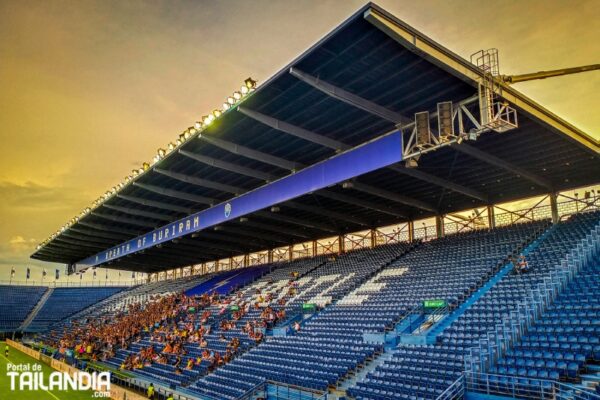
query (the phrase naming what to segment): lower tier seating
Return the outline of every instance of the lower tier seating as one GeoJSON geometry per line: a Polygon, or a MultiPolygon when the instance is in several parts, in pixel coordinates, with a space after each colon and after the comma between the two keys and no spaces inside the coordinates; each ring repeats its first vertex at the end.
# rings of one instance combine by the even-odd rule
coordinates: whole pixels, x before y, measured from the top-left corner
{"type": "Polygon", "coordinates": [[[0,288],[0,302],[2,310],[0,313],[0,331],[12,331],[18,329],[39,301],[47,289],[47,287],[31,286],[14,286],[2,285],[0,288]]]}

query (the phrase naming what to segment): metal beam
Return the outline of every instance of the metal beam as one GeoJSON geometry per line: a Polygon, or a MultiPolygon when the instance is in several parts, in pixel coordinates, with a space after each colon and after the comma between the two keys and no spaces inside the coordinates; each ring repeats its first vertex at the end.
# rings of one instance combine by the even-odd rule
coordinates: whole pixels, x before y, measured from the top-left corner
{"type": "MultiPolygon", "coordinates": [[[[385,14],[374,8],[370,8],[364,12],[364,19],[370,23],[404,47],[413,52],[418,54],[428,61],[462,80],[480,84],[484,79],[484,72],[475,65],[451,52],[429,38],[393,17],[385,14]]],[[[494,84],[498,86],[498,91],[504,99],[531,117],[551,127],[551,132],[561,135],[565,135],[579,144],[588,152],[595,156],[600,150],[600,142],[552,113],[507,84],[498,77],[494,79],[494,84]]]]}
{"type": "MultiPolygon", "coordinates": [[[[215,240],[232,243],[237,244],[244,246],[248,246],[252,245],[253,246],[260,245],[260,243],[255,241],[251,238],[241,238],[232,236],[219,233],[213,230],[214,231],[203,231],[202,233],[208,238],[215,240]]],[[[241,251],[243,249],[236,248],[241,251]]]]}
{"type": "Polygon", "coordinates": [[[240,155],[247,158],[255,160],[287,170],[294,171],[304,166],[303,165],[275,156],[259,151],[240,145],[217,138],[213,136],[200,134],[198,138],[208,143],[234,154],[240,155]]]}
{"type": "Polygon", "coordinates": [[[348,223],[354,224],[362,226],[370,226],[369,222],[357,217],[347,215],[331,210],[304,204],[294,201],[289,201],[282,204],[284,206],[297,209],[305,211],[321,216],[330,218],[348,223]]]}
{"type": "Polygon", "coordinates": [[[76,225],[69,228],[69,231],[80,233],[87,236],[94,237],[110,239],[118,240],[122,240],[130,238],[130,235],[125,235],[112,233],[108,233],[104,231],[96,230],[89,230],[76,225]]]}
{"type": "Polygon", "coordinates": [[[297,237],[303,239],[311,239],[311,236],[305,233],[291,228],[287,226],[286,227],[282,227],[266,224],[250,219],[243,221],[245,222],[240,221],[240,225],[241,224],[261,229],[278,233],[282,233],[291,236],[297,237]]]}
{"type": "Polygon", "coordinates": [[[317,195],[339,201],[343,202],[357,206],[366,208],[374,210],[383,213],[391,215],[395,217],[404,218],[408,218],[408,216],[404,214],[399,212],[393,208],[382,205],[377,205],[370,202],[355,198],[354,197],[330,191],[321,191],[314,193],[317,195]]]}
{"type": "MultiPolygon", "coordinates": [[[[97,249],[103,250],[107,248],[108,247],[98,244],[97,244],[86,242],[82,240],[73,239],[68,237],[62,237],[62,235],[54,239],[58,242],[82,247],[84,248],[97,249]]],[[[98,250],[93,250],[96,251],[98,250]]]]}
{"type": "Polygon", "coordinates": [[[336,229],[328,225],[317,222],[310,221],[303,219],[298,219],[293,217],[285,216],[279,213],[274,213],[266,211],[261,211],[254,213],[258,216],[279,221],[281,221],[313,229],[334,233],[338,233],[336,229]]]}
{"type": "Polygon", "coordinates": [[[416,168],[407,168],[401,165],[395,165],[388,167],[388,168],[396,172],[442,187],[447,189],[487,203],[488,201],[488,196],[484,193],[477,190],[466,187],[422,171],[416,168]]]}
{"type": "MultiPolygon", "coordinates": [[[[397,172],[443,187],[486,202],[488,201],[488,197],[483,193],[443,179],[416,169],[411,169],[396,165],[388,167],[397,172]]],[[[287,130],[279,129],[285,132],[289,132],[301,130],[309,133],[315,137],[325,138],[315,133],[309,132],[298,127],[275,119],[262,114],[239,107],[239,111],[262,122],[261,118],[273,123],[267,124],[277,129],[282,126],[285,126],[287,130]]],[[[342,142],[335,141],[334,149],[348,149],[350,146],[342,142]]],[[[326,144],[310,140],[313,142],[328,147],[326,144]]]]}
{"type": "Polygon", "coordinates": [[[61,236],[67,237],[72,239],[77,240],[88,243],[93,243],[103,245],[110,247],[115,244],[115,242],[111,240],[104,240],[93,237],[90,237],[86,235],[77,235],[76,233],[72,233],[71,234],[70,229],[61,234],[61,236]]]}
{"type": "Polygon", "coordinates": [[[219,243],[218,245],[213,242],[209,243],[202,242],[202,239],[214,239],[219,240],[223,237],[219,235],[219,239],[216,239],[212,233],[204,231],[198,232],[198,236],[194,237],[194,235],[192,235],[193,238],[190,243],[191,245],[206,248],[213,249],[217,249],[225,251],[227,255],[240,251],[240,247],[233,247],[226,244],[219,243]]]}
{"type": "Polygon", "coordinates": [[[163,195],[169,197],[186,200],[201,204],[209,205],[211,206],[219,202],[219,200],[203,196],[196,195],[181,191],[163,188],[159,186],[141,183],[139,182],[134,182],[133,185],[139,187],[148,191],[163,195]]]}
{"type": "Polygon", "coordinates": [[[69,243],[66,240],[58,238],[58,237],[53,240],[56,242],[56,246],[59,247],[76,251],[84,250],[80,252],[82,253],[86,253],[88,251],[81,248],[86,248],[95,249],[91,251],[96,251],[95,248],[96,249],[100,248],[101,250],[105,249],[97,246],[84,246],[79,244],[75,244],[69,243]]]}
{"type": "Polygon", "coordinates": [[[383,189],[378,188],[373,186],[356,181],[350,181],[351,188],[356,190],[389,200],[424,210],[433,212],[437,212],[437,209],[429,204],[420,200],[405,196],[383,189]]]}
{"type": "Polygon", "coordinates": [[[314,143],[339,151],[350,149],[350,146],[338,141],[293,125],[277,119],[240,106],[236,109],[243,114],[261,123],[271,127],[274,129],[281,131],[305,140],[314,143]]]}
{"type": "Polygon", "coordinates": [[[225,256],[228,254],[212,249],[207,251],[199,249],[195,244],[188,240],[183,240],[177,243],[172,242],[164,244],[159,248],[153,248],[145,254],[148,254],[154,256],[158,255],[163,255],[171,257],[179,258],[191,263],[196,263],[195,259],[198,255],[199,250],[208,257],[220,257],[225,256]]]}
{"type": "Polygon", "coordinates": [[[270,242],[275,242],[285,244],[289,244],[291,240],[287,240],[283,237],[279,235],[274,235],[241,228],[234,227],[228,226],[223,226],[222,231],[226,232],[230,232],[238,235],[261,239],[270,242]]]}
{"type": "Polygon", "coordinates": [[[130,218],[118,216],[104,214],[96,211],[92,211],[91,214],[99,218],[120,223],[139,226],[147,228],[155,228],[156,224],[145,221],[141,221],[130,218]]]}
{"type": "Polygon", "coordinates": [[[182,182],[189,183],[196,186],[208,188],[218,190],[223,192],[230,193],[237,195],[244,193],[245,189],[212,181],[205,179],[176,172],[168,170],[164,170],[159,168],[154,168],[154,171],[165,176],[178,180],[182,182]]]}
{"type": "Polygon", "coordinates": [[[77,251],[66,249],[50,248],[46,247],[41,249],[33,255],[39,255],[45,257],[81,257],[82,251],[77,251]]]}
{"type": "Polygon", "coordinates": [[[118,211],[127,214],[136,216],[140,216],[169,222],[175,218],[173,217],[162,214],[141,210],[133,209],[125,207],[111,205],[109,204],[103,203],[102,206],[112,210],[118,211]]]}
{"type": "Polygon", "coordinates": [[[161,209],[182,213],[187,215],[192,213],[191,209],[186,207],[170,204],[152,200],[149,200],[133,196],[121,194],[117,194],[117,197],[128,201],[143,205],[161,209]]]}
{"type": "Polygon", "coordinates": [[[107,232],[117,232],[125,234],[132,236],[136,236],[141,232],[138,230],[133,230],[120,227],[109,226],[95,223],[88,222],[84,220],[79,220],[78,224],[89,227],[95,229],[107,232]]]}
{"type": "Polygon", "coordinates": [[[549,180],[527,170],[474,147],[465,143],[459,144],[452,144],[451,147],[456,150],[476,159],[513,173],[536,184],[553,192],[553,184],[549,180]]]}
{"type": "Polygon", "coordinates": [[[356,95],[302,71],[292,66],[289,71],[291,75],[317,89],[329,96],[337,99],[345,103],[397,124],[405,124],[411,122],[410,120],[401,114],[390,110],[373,102],[356,95]]]}
{"type": "Polygon", "coordinates": [[[235,164],[220,160],[210,157],[187,151],[180,149],[179,153],[189,158],[210,166],[250,177],[267,181],[271,181],[275,179],[275,177],[269,174],[235,164]]]}

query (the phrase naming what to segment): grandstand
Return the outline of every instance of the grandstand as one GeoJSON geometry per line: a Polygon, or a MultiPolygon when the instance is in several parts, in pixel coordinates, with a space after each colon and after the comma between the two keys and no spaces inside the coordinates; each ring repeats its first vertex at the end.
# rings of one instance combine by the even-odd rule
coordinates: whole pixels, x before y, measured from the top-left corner
{"type": "Polygon", "coordinates": [[[198,123],[168,152],[159,152],[156,159],[38,247],[32,258],[66,264],[70,274],[101,267],[149,273],[148,283],[129,287],[66,287],[0,286],[0,331],[23,335],[23,342],[73,366],[114,371],[116,383],[142,392],[152,381],[161,397],[170,392],[179,400],[314,399],[390,400],[395,399],[600,399],[600,193],[594,188],[600,177],[599,142],[527,98],[499,78],[496,51],[481,52],[484,62],[464,60],[374,4],[368,4],[268,81],[255,88],[251,79],[243,96],[206,123],[198,123]],[[537,202],[527,210],[508,209],[503,203],[532,198],[537,202]]]}

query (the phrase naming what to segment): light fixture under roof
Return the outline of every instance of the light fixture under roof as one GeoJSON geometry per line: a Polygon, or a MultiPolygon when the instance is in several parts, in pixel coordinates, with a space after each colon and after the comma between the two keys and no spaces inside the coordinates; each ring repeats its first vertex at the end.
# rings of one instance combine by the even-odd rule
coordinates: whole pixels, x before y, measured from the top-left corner
{"type": "MultiPolygon", "coordinates": [[[[200,121],[196,121],[193,126],[189,127],[181,133],[175,143],[169,143],[167,150],[159,148],[156,155],[152,158],[152,165],[158,163],[177,147],[182,145],[189,140],[196,136],[200,136],[203,129],[209,125],[215,120],[220,117],[250,93],[256,89],[257,81],[247,77],[239,91],[236,91],[223,102],[221,109],[216,109],[210,114],[203,117],[200,121]]],[[[82,218],[88,215],[94,209],[102,205],[106,201],[133,182],[139,175],[150,169],[151,164],[145,161],[140,168],[133,169],[131,174],[127,176],[118,184],[97,199],[93,201],[90,207],[86,207],[78,216],[72,219],[58,231],[54,233],[40,244],[37,248],[40,249],[45,245],[82,218]]]]}

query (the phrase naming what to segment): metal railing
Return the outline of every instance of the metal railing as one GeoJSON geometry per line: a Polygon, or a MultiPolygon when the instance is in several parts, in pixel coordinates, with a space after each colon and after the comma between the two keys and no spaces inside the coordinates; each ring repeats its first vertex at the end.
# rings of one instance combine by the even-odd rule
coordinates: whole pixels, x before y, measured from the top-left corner
{"type": "MultiPolygon", "coordinates": [[[[269,380],[264,383],[265,398],[273,398],[277,400],[294,400],[298,399],[309,400],[327,400],[327,392],[318,391],[313,389],[269,380]]],[[[249,399],[248,397],[235,399],[238,400],[245,400],[249,399]]],[[[253,394],[257,394],[256,390],[253,394]]]]}
{"type": "Polygon", "coordinates": [[[510,349],[563,290],[575,277],[579,271],[600,255],[600,223],[592,231],[573,248],[555,269],[538,284],[535,288],[531,289],[527,298],[517,304],[517,309],[510,312],[509,316],[501,321],[493,332],[487,332],[486,337],[480,339],[478,346],[470,349],[468,354],[465,358],[465,369],[467,373],[483,373],[510,349]]]}
{"type": "Polygon", "coordinates": [[[90,282],[91,281],[82,281],[78,280],[63,282],[65,281],[54,281],[50,280],[46,281],[29,279],[25,281],[7,280],[0,280],[0,285],[17,286],[41,286],[53,288],[66,287],[128,287],[135,286],[146,283],[146,280],[122,281],[103,281],[99,280],[90,282]]]}
{"type": "MultiPolygon", "coordinates": [[[[510,376],[481,373],[468,372],[464,374],[463,383],[463,391],[483,393],[490,395],[509,396],[522,399],[554,399],[587,400],[600,399],[600,395],[594,393],[571,385],[551,380],[522,378],[517,376],[510,376]]],[[[454,397],[444,397],[440,396],[437,400],[449,400],[454,397]]]]}
{"type": "Polygon", "coordinates": [[[413,308],[413,313],[408,315],[419,314],[424,315],[425,319],[418,321],[411,321],[408,327],[410,334],[419,335],[428,330],[445,316],[449,314],[449,306],[440,307],[435,309],[429,310],[424,309],[421,305],[413,308]]]}
{"type": "Polygon", "coordinates": [[[465,379],[464,375],[462,375],[454,381],[445,391],[438,396],[436,400],[448,400],[463,399],[465,392],[465,379]]]}

